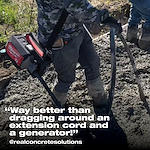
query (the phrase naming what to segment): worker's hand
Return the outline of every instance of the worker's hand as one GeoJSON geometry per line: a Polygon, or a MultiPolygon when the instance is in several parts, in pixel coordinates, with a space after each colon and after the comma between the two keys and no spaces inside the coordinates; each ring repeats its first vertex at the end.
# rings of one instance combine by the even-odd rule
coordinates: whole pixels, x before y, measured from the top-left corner
{"type": "Polygon", "coordinates": [[[22,63],[20,67],[22,68],[20,69],[26,69],[32,74],[37,68],[37,66],[34,62],[34,57],[32,56],[28,56],[22,63]]]}
{"type": "Polygon", "coordinates": [[[100,12],[100,22],[103,23],[103,21],[107,19],[110,15],[109,11],[106,9],[102,9],[100,12]]]}
{"type": "Polygon", "coordinates": [[[115,28],[115,34],[117,35],[122,33],[122,28],[121,23],[116,20],[116,19],[112,17],[109,17],[105,19],[102,23],[102,24],[107,25],[111,27],[115,28]]]}

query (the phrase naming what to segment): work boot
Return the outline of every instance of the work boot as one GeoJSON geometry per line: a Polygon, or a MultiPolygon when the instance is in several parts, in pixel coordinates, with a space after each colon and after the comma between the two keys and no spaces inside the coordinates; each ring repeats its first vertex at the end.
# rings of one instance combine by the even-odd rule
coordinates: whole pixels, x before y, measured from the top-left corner
{"type": "Polygon", "coordinates": [[[138,39],[137,35],[138,31],[138,27],[134,26],[128,26],[127,32],[126,39],[128,42],[137,44],[138,43],[138,39]]]}
{"type": "Polygon", "coordinates": [[[100,115],[106,115],[107,113],[108,102],[107,97],[104,90],[103,83],[100,77],[99,75],[99,77],[93,80],[87,81],[87,85],[90,97],[91,96],[93,100],[93,105],[95,113],[97,116],[100,115]]]}
{"type": "Polygon", "coordinates": [[[139,48],[143,49],[147,49],[150,45],[150,28],[144,27],[143,26],[142,33],[141,35],[140,35],[138,43],[139,47],[139,48]]]}
{"type": "MultiPolygon", "coordinates": [[[[63,93],[57,92],[54,88],[53,90],[53,94],[54,94],[56,98],[59,102],[61,106],[61,107],[65,107],[65,106],[67,99],[67,93],[63,93]]],[[[54,103],[53,105],[57,107],[54,103]]]]}

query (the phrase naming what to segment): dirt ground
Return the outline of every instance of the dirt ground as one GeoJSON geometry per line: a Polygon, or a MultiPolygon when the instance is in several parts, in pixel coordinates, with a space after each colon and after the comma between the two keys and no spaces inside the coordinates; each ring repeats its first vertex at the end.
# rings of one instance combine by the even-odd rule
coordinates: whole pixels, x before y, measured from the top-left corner
{"type": "MultiPolygon", "coordinates": [[[[109,130],[95,130],[91,131],[87,130],[80,131],[80,134],[75,138],[79,138],[83,140],[85,144],[82,148],[85,146],[89,147],[94,145],[97,146],[114,147],[136,149],[150,149],[150,117],[147,112],[144,106],[142,101],[140,99],[137,85],[130,61],[122,43],[119,39],[116,39],[117,51],[116,49],[117,65],[115,95],[112,110],[110,126],[109,130]]],[[[24,108],[35,107],[44,108],[51,105],[51,98],[44,89],[37,79],[32,78],[25,70],[16,73],[10,82],[5,91],[5,98],[0,101],[0,148],[15,148],[15,146],[11,147],[8,143],[9,138],[8,136],[9,128],[8,126],[9,122],[8,120],[9,114],[3,110],[6,107],[18,107],[20,106],[24,108]]],[[[150,105],[150,53],[146,51],[142,50],[138,48],[133,44],[128,43],[134,57],[138,70],[140,74],[141,83],[145,93],[147,101],[150,105]]],[[[68,96],[68,102],[70,106],[79,108],[80,107],[93,109],[91,99],[88,95],[84,77],[83,70],[76,70],[76,81],[72,86],[68,96]]],[[[109,34],[108,34],[94,40],[94,44],[97,52],[100,57],[101,61],[101,68],[100,68],[102,77],[105,87],[106,92],[108,93],[110,82],[111,64],[109,40],[109,34]]],[[[51,89],[53,87],[57,76],[54,70],[53,66],[47,68],[47,70],[43,77],[51,89]]],[[[16,148],[29,148],[38,147],[34,146],[23,146],[25,147],[19,146],[16,148]]],[[[123,33],[125,34],[126,26],[123,33]]],[[[46,149],[47,147],[41,147],[46,149]]],[[[73,148],[81,148],[77,146],[77,147],[73,148]]]]}

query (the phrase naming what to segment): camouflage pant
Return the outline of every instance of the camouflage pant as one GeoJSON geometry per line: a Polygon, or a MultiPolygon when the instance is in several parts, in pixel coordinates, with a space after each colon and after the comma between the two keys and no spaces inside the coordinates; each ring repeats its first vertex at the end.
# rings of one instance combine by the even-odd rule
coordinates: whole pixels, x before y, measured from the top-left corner
{"type": "Polygon", "coordinates": [[[73,38],[74,39],[64,39],[64,41],[67,41],[63,48],[58,50],[54,50],[52,51],[53,55],[53,63],[58,74],[58,82],[56,86],[55,85],[55,90],[61,93],[67,93],[71,84],[73,83],[75,79],[75,75],[76,67],[77,63],[79,62],[81,66],[85,69],[85,72],[86,80],[92,80],[96,79],[99,75],[100,60],[94,48],[91,37],[89,36],[87,32],[83,29],[78,36],[73,38]]]}

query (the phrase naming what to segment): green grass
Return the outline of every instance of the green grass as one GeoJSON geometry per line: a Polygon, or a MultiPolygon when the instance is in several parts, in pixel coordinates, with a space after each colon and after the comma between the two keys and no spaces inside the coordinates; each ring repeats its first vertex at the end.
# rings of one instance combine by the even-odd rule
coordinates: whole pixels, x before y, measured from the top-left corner
{"type": "Polygon", "coordinates": [[[10,35],[18,33],[29,32],[36,31],[37,29],[37,25],[36,20],[37,12],[35,2],[32,0],[29,1],[25,0],[20,0],[22,1],[16,0],[0,0],[0,47],[6,43],[10,36],[10,35]]]}
{"type": "Polygon", "coordinates": [[[15,24],[16,22],[16,20],[17,12],[15,8],[17,7],[13,4],[12,4],[10,0],[0,0],[0,24],[1,24],[5,23],[6,25],[6,23],[12,25],[10,24],[15,24]]]}

